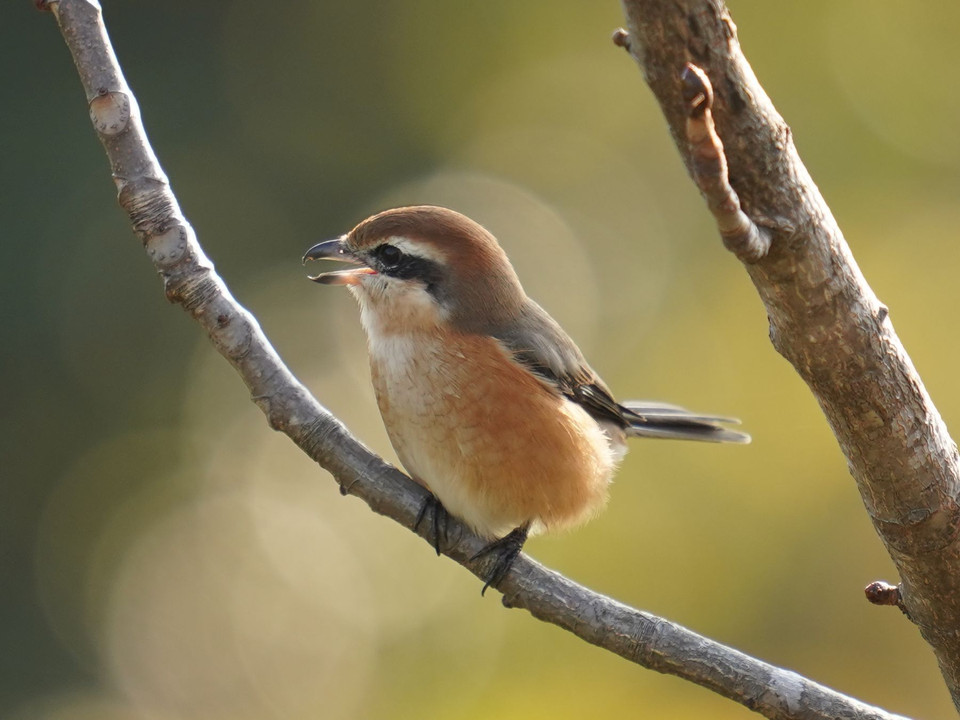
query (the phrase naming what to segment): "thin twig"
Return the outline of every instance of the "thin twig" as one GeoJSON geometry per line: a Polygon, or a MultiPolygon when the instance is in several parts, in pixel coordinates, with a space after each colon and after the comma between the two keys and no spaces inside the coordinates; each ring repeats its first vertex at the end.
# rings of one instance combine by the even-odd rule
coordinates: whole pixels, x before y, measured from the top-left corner
{"type": "Polygon", "coordinates": [[[682,97],[687,106],[686,133],[692,157],[692,175],[713,214],[725,246],[745,263],[755,263],[764,257],[770,249],[770,235],[758,228],[742,210],[738,196],[729,183],[728,168],[722,143],[716,131],[712,113],[714,98],[712,85],[703,70],[691,63],[687,63],[681,73],[682,97]]]}
{"type": "MultiPolygon", "coordinates": [[[[45,4],[54,12],[77,66],[90,106],[91,118],[108,156],[119,191],[119,200],[162,278],[167,297],[187,310],[202,326],[220,353],[236,368],[272,427],[285,433],[312,458],[334,475],[342,490],[363,499],[372,509],[413,530],[427,492],[368,450],[301,385],[281,361],[252,316],[234,300],[201,249],[174,196],[143,131],[137,104],[124,79],[103,25],[99,5],[93,0],[52,0],[45,4]]],[[[527,609],[531,614],[647,668],[681,677],[717,692],[771,718],[805,720],[842,717],[890,720],[897,717],[842,695],[798,675],[767,664],[648,613],[638,611],[585,588],[521,555],[499,586],[507,606],[527,609]]],[[[479,576],[485,573],[483,565],[469,560],[486,543],[456,521],[449,536],[459,539],[443,552],[479,576]]],[[[431,523],[421,523],[420,536],[433,541],[431,523]]]]}

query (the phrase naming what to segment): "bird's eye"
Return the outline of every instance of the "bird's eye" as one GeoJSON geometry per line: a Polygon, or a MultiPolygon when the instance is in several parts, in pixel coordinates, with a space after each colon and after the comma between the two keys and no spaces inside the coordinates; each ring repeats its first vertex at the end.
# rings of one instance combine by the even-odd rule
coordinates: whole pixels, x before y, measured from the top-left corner
{"type": "Polygon", "coordinates": [[[403,256],[402,250],[392,245],[384,244],[377,249],[377,255],[379,260],[387,267],[393,267],[399,264],[403,256]]]}

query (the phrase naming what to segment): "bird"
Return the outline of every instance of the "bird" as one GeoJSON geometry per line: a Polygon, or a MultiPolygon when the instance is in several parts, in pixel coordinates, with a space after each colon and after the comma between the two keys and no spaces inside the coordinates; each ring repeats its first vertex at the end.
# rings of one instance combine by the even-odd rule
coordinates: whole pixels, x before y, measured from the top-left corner
{"type": "Polygon", "coordinates": [[[737,419],[692,413],[676,405],[643,401],[619,402],[560,325],[526,293],[503,248],[487,229],[459,212],[439,206],[421,205],[390,209],[366,218],[344,235],[309,247],[301,261],[331,260],[349,263],[350,268],[308,276],[320,285],[345,286],[359,303],[360,321],[366,336],[372,384],[387,434],[398,457],[410,476],[430,493],[417,518],[417,527],[429,512],[433,517],[433,545],[440,554],[442,529],[453,514],[488,542],[472,559],[490,555],[483,589],[500,584],[530,535],[573,528],[592,518],[606,504],[612,477],[627,448],[627,438],[661,438],[748,444],[750,435],[724,427],[737,419]]]}

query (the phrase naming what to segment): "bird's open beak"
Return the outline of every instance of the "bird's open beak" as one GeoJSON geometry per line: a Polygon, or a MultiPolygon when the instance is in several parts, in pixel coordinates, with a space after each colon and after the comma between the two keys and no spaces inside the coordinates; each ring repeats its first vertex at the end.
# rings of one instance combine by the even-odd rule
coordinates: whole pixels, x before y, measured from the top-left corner
{"type": "Polygon", "coordinates": [[[345,270],[322,273],[315,276],[308,276],[310,280],[323,284],[334,285],[357,285],[363,275],[375,274],[375,270],[367,266],[344,246],[341,238],[319,243],[307,250],[302,259],[303,265],[309,260],[331,260],[350,263],[359,266],[345,270]]]}

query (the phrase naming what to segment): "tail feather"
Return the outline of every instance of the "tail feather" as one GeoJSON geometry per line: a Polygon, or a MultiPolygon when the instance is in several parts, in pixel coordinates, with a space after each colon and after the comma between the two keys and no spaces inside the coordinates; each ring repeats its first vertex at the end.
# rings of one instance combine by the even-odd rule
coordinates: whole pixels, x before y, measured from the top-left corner
{"type": "Polygon", "coordinates": [[[627,401],[620,406],[624,409],[623,417],[629,424],[626,430],[627,436],[705,441],[710,442],[746,444],[752,440],[748,434],[725,428],[722,424],[739,424],[739,419],[694,413],[678,406],[646,401],[627,401]]]}

